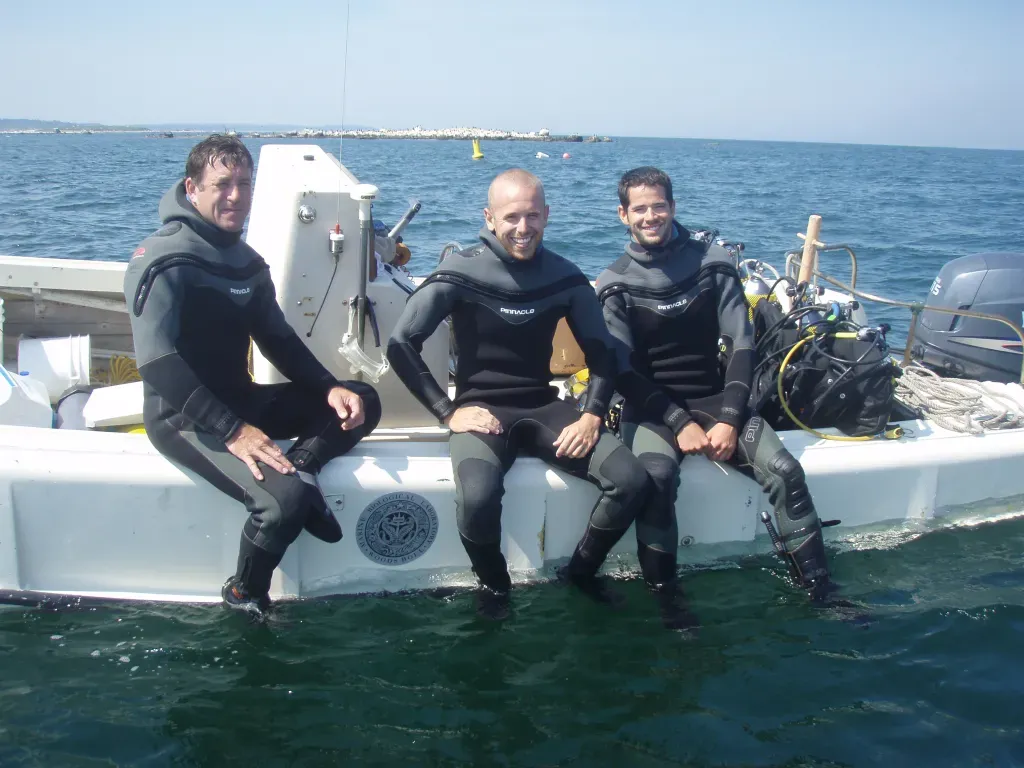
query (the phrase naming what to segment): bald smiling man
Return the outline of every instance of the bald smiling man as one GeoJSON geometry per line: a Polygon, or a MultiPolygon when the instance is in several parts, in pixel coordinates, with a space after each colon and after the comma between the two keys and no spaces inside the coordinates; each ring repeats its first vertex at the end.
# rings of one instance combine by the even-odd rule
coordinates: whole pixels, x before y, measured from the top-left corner
{"type": "Polygon", "coordinates": [[[528,453],[598,486],[602,492],[583,536],[563,574],[572,583],[597,600],[608,601],[614,597],[595,575],[608,553],[632,523],[648,491],[648,476],[639,461],[602,426],[615,376],[611,343],[593,287],[577,266],[544,247],[542,238],[548,215],[543,186],[536,176],[518,168],[499,174],[491,184],[478,245],[449,256],[410,298],[388,345],[388,357],[393,368],[415,397],[451,430],[450,451],[456,485],[457,519],[461,538],[482,587],[478,609],[492,618],[507,615],[511,583],[500,545],[503,478],[520,452],[528,453]],[[558,398],[549,370],[555,326],[563,316],[584,352],[590,372],[590,385],[582,414],[574,405],[558,398]],[[424,342],[449,315],[458,352],[455,401],[434,381],[420,354],[424,342]]]}

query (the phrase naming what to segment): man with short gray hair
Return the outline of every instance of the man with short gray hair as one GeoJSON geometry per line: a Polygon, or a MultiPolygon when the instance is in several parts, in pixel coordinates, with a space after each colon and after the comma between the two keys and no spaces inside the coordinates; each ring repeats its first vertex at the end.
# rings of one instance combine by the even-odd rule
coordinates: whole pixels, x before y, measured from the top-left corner
{"type": "Polygon", "coordinates": [[[339,382],[314,356],[289,325],[277,302],[267,263],[240,238],[252,203],[253,161],[249,151],[238,137],[214,134],[193,147],[186,164],[185,177],[166,192],[159,209],[163,226],[139,246],[126,269],[124,288],[130,314],[138,366],[144,385],[144,420],[147,434],[158,451],[246,506],[250,514],[243,527],[236,573],[223,585],[222,594],[226,605],[261,615],[268,607],[271,576],[287,548],[304,528],[319,539],[334,543],[342,537],[341,527],[326,503],[315,476],[329,460],[348,451],[378,424],[382,407],[373,388],[361,382],[339,382]],[[249,374],[250,338],[289,383],[257,386],[249,374]],[[273,440],[297,438],[287,454],[273,440]]]}

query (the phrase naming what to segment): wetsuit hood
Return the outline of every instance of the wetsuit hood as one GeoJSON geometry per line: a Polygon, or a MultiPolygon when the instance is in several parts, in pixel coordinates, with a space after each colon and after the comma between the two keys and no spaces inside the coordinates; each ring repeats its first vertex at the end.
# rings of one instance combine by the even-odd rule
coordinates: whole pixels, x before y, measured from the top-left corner
{"type": "Polygon", "coordinates": [[[532,263],[539,263],[540,258],[544,249],[543,242],[539,243],[536,251],[533,257],[526,261],[514,258],[507,251],[497,238],[494,232],[483,226],[479,233],[479,237],[483,243],[503,261],[507,264],[515,264],[522,265],[532,263]]]}
{"type": "Polygon", "coordinates": [[[647,248],[631,238],[625,249],[626,254],[639,263],[649,264],[684,249],[690,239],[690,232],[675,221],[673,221],[673,234],[664,245],[651,248],[647,248]]]}
{"type": "Polygon", "coordinates": [[[163,197],[160,202],[158,211],[162,223],[166,224],[176,221],[183,223],[212,245],[219,247],[226,247],[238,243],[241,238],[241,232],[229,232],[212,224],[202,217],[186,196],[184,179],[177,182],[163,197]]]}

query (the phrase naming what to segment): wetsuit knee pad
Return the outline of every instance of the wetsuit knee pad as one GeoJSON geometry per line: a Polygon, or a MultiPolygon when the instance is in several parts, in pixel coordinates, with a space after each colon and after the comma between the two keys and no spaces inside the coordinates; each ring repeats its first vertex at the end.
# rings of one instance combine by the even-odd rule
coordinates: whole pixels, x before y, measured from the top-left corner
{"type": "Polygon", "coordinates": [[[499,467],[492,463],[483,459],[470,457],[462,460],[456,469],[458,481],[456,505],[458,530],[463,537],[479,544],[496,542],[500,540],[500,519],[503,491],[502,474],[499,467]]]}
{"type": "Polygon", "coordinates": [[[680,468],[679,461],[674,457],[670,457],[661,453],[647,452],[639,455],[639,459],[658,491],[674,491],[679,483],[680,468]]]}
{"type": "Polygon", "coordinates": [[[605,488],[607,495],[615,497],[625,505],[629,505],[648,492],[650,479],[643,465],[628,448],[620,444],[603,460],[597,469],[597,473],[610,487],[605,488]]]}
{"type": "Polygon", "coordinates": [[[814,512],[814,509],[806,482],[806,477],[803,469],[799,462],[789,451],[784,449],[775,454],[767,463],[767,470],[781,481],[785,507],[788,517],[793,520],[799,520],[814,512]]]}

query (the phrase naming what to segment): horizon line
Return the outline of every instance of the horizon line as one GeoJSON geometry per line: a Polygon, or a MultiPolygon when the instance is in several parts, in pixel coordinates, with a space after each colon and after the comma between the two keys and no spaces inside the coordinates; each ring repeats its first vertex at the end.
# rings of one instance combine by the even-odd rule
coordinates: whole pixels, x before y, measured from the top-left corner
{"type": "MultiPolygon", "coordinates": [[[[862,146],[1014,152],[1024,151],[1024,147],[986,147],[945,144],[903,144],[880,141],[862,141],[815,139],[746,138],[726,137],[630,135],[595,132],[560,132],[555,136],[605,136],[615,139],[645,139],[719,142],[817,144],[845,146],[862,146]]],[[[107,133],[134,133],[148,131],[173,131],[176,126],[181,133],[210,131],[218,132],[218,126],[227,131],[236,130],[229,121],[195,121],[178,123],[168,122],[141,124],[111,124],[92,121],[82,122],[49,119],[0,117],[0,126],[5,122],[34,122],[67,125],[83,129],[98,128],[108,128],[107,133]]],[[[325,125],[300,125],[293,123],[277,123],[239,122],[234,124],[237,128],[245,131],[260,130],[278,130],[387,131],[409,131],[416,127],[400,128],[370,127],[358,122],[344,128],[325,125]]],[[[478,126],[450,126],[443,128],[433,128],[417,126],[426,131],[465,129],[489,130],[512,133],[529,133],[512,129],[482,128],[478,126]]],[[[30,128],[7,130],[0,128],[1,134],[20,134],[35,130],[30,128]]],[[[480,141],[487,141],[487,137],[481,137],[480,141]]],[[[418,140],[410,137],[405,140],[418,140]]],[[[403,140],[401,136],[394,140],[403,140]]]]}

